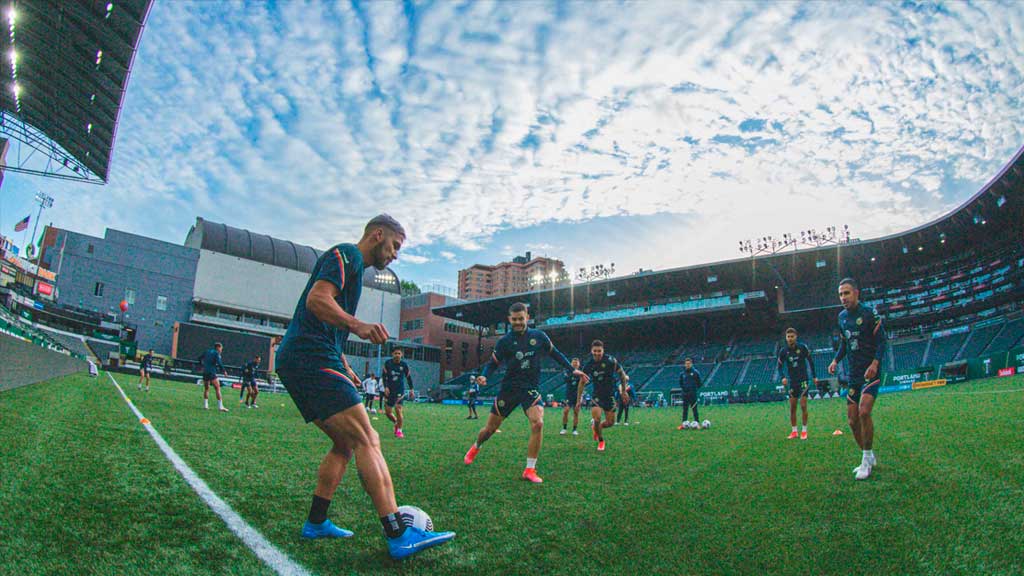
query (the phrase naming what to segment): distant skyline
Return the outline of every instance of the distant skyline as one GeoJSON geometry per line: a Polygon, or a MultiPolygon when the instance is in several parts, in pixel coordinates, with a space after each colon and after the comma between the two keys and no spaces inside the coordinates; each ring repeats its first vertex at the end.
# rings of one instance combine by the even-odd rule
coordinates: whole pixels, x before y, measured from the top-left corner
{"type": "Polygon", "coordinates": [[[56,199],[41,221],[100,237],[107,226],[180,244],[197,216],[324,249],[338,242],[356,241],[363,223],[378,212],[391,212],[411,233],[394,270],[405,280],[456,287],[458,270],[476,263],[493,264],[526,252],[563,259],[568,269],[615,261],[617,273],[685,266],[739,256],[738,240],[848,223],[854,237],[867,239],[911,228],[949,212],[979,190],[1024,144],[1024,2],[936,5],[835,3],[434,3],[393,2],[239,4],[198,2],[156,2],[143,32],[117,132],[108,185],[99,187],[7,173],[0,191],[0,231],[23,245],[13,226],[28,214],[37,218],[33,195],[40,189],[56,199]]]}

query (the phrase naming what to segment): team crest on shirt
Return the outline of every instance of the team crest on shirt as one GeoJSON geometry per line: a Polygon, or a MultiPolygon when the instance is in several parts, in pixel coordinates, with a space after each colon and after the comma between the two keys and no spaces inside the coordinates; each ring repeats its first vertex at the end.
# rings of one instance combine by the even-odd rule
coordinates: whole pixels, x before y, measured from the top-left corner
{"type": "Polygon", "coordinates": [[[863,324],[863,319],[862,317],[858,317],[856,321],[856,323],[858,326],[863,324]]]}
{"type": "Polygon", "coordinates": [[[844,333],[845,333],[845,337],[848,339],[850,338],[852,334],[850,330],[845,330],[844,333]]]}
{"type": "Polygon", "coordinates": [[[532,337],[529,341],[530,346],[536,346],[537,342],[537,340],[533,338],[532,337]]]}
{"type": "Polygon", "coordinates": [[[498,403],[499,407],[504,407],[505,403],[505,401],[503,400],[499,400],[498,403]]]}
{"type": "Polygon", "coordinates": [[[517,360],[522,360],[524,357],[524,355],[522,351],[518,351],[517,350],[516,355],[517,360]]]}

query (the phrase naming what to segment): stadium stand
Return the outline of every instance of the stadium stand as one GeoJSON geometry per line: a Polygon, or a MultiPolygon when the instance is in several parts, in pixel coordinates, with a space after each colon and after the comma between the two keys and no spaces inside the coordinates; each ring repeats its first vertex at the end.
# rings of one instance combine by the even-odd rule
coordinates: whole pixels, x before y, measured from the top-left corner
{"type": "Polygon", "coordinates": [[[730,389],[734,384],[746,364],[746,361],[727,361],[719,364],[717,368],[713,372],[708,381],[708,388],[721,389],[730,389]]]}
{"type": "Polygon", "coordinates": [[[962,360],[972,358],[979,356],[986,348],[992,340],[1003,328],[1003,323],[997,323],[976,327],[968,334],[968,339],[961,351],[957,354],[956,360],[962,360]]]}
{"type": "Polygon", "coordinates": [[[1001,331],[993,338],[984,352],[989,353],[1008,350],[1016,345],[1024,335],[1024,316],[1007,322],[1003,326],[1001,331]]]}
{"type": "Polygon", "coordinates": [[[55,341],[60,344],[71,352],[85,358],[92,356],[92,353],[86,345],[84,341],[81,337],[64,334],[53,331],[40,326],[39,329],[55,341]]]}
{"type": "Polygon", "coordinates": [[[928,353],[924,361],[924,365],[934,365],[943,364],[953,361],[968,338],[969,334],[965,332],[932,339],[928,349],[928,353]]]}
{"type": "Polygon", "coordinates": [[[892,360],[892,370],[901,371],[918,368],[925,365],[924,358],[929,341],[925,339],[921,340],[909,341],[891,346],[891,352],[890,356],[892,360]]]}

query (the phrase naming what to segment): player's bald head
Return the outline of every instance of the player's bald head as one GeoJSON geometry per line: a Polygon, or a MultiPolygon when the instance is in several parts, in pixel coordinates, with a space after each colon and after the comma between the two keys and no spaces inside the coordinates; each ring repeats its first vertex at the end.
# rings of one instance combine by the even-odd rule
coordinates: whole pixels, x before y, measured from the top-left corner
{"type": "Polygon", "coordinates": [[[405,239],[406,235],[404,228],[395,218],[387,214],[381,214],[371,219],[365,226],[363,237],[365,238],[369,236],[379,229],[385,229],[405,239]]]}

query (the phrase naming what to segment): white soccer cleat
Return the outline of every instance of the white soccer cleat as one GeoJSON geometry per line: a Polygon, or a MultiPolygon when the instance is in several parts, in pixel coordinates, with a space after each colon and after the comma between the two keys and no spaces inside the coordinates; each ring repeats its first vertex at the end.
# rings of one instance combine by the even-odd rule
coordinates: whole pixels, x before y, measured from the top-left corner
{"type": "Polygon", "coordinates": [[[625,421],[624,426],[629,426],[629,424],[630,423],[626,422],[625,421]]]}
{"type": "Polygon", "coordinates": [[[227,408],[223,407],[219,407],[219,411],[222,412],[229,412],[229,410],[227,408]]]}
{"type": "Polygon", "coordinates": [[[870,475],[872,470],[872,465],[868,462],[867,462],[858,467],[855,477],[856,480],[863,480],[867,479],[870,475]]]}
{"type": "Polygon", "coordinates": [[[566,429],[562,428],[560,432],[560,435],[566,435],[567,433],[566,429]]]}
{"type": "Polygon", "coordinates": [[[579,431],[574,429],[572,433],[572,435],[577,436],[579,435],[579,431]]]}

